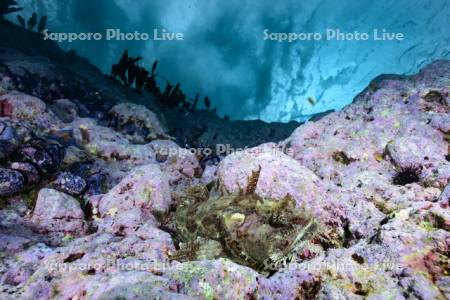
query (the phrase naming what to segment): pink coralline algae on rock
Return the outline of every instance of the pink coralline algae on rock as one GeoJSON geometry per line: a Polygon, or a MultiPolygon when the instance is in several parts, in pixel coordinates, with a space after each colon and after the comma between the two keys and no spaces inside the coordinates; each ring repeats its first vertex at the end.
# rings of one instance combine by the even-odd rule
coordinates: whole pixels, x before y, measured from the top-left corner
{"type": "Polygon", "coordinates": [[[304,205],[310,205],[319,200],[316,198],[322,196],[326,188],[319,178],[310,170],[276,148],[275,145],[263,145],[241,153],[237,153],[227,156],[220,164],[217,171],[222,190],[226,193],[238,193],[240,189],[245,190],[248,184],[248,179],[252,173],[261,167],[261,171],[256,189],[256,193],[261,196],[281,199],[288,194],[294,197],[299,206],[304,205]]]}
{"type": "Polygon", "coordinates": [[[66,194],[50,189],[42,189],[39,193],[31,220],[40,231],[49,232],[58,232],[69,233],[77,235],[83,234],[86,230],[85,217],[78,201],[74,198],[66,194]]]}
{"type": "Polygon", "coordinates": [[[142,224],[148,222],[155,224],[155,215],[162,215],[168,211],[171,200],[169,182],[168,176],[162,172],[157,164],[149,164],[134,169],[117,185],[101,198],[98,205],[98,211],[100,218],[100,227],[106,231],[121,232],[126,232],[136,229],[142,224]]]}
{"type": "Polygon", "coordinates": [[[49,130],[59,128],[63,126],[63,122],[60,121],[52,111],[48,109],[43,101],[35,97],[21,93],[22,92],[13,91],[0,96],[0,103],[1,109],[0,116],[4,117],[8,117],[15,121],[29,122],[31,125],[44,132],[48,132],[49,130]]]}
{"type": "Polygon", "coordinates": [[[156,114],[151,111],[144,106],[131,103],[122,103],[114,106],[108,113],[112,123],[113,123],[116,130],[123,133],[129,140],[135,143],[145,143],[158,138],[168,137],[164,132],[163,127],[156,114]]]}
{"type": "Polygon", "coordinates": [[[333,197],[329,197],[325,194],[329,188],[328,183],[323,181],[312,171],[291,157],[285,154],[274,144],[265,144],[240,153],[235,153],[228,156],[220,163],[217,172],[220,191],[224,194],[238,193],[247,189],[248,184],[248,179],[253,172],[261,168],[255,192],[258,196],[277,199],[282,199],[288,195],[292,196],[295,200],[298,207],[305,207],[313,212],[315,216],[324,223],[328,223],[341,224],[341,211],[340,204],[335,201],[333,197]]]}
{"type": "Polygon", "coordinates": [[[238,265],[226,259],[220,259],[209,261],[194,261],[175,265],[167,271],[167,276],[173,280],[175,284],[181,288],[181,292],[198,299],[250,299],[251,295],[256,295],[258,287],[258,281],[262,279],[261,275],[247,267],[238,265]]]}
{"type": "Polygon", "coordinates": [[[156,140],[149,143],[149,145],[155,153],[156,160],[160,165],[163,171],[170,175],[170,182],[174,185],[183,181],[189,181],[200,174],[201,168],[195,154],[186,149],[182,148],[172,141],[168,140],[156,140]]]}
{"type": "Polygon", "coordinates": [[[83,148],[91,155],[107,161],[117,160],[118,161],[125,161],[129,164],[134,165],[139,165],[154,161],[154,154],[151,148],[147,145],[136,145],[131,143],[121,134],[107,127],[97,125],[95,119],[76,119],[72,124],[74,132],[74,137],[78,145],[83,148]]]}

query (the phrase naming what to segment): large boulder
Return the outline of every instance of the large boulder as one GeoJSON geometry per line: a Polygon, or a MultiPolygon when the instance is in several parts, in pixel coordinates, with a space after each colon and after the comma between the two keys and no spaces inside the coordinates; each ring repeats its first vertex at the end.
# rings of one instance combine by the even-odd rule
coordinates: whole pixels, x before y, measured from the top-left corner
{"type": "Polygon", "coordinates": [[[217,172],[219,181],[221,185],[221,191],[226,194],[231,193],[239,193],[240,190],[245,191],[248,185],[248,181],[254,172],[261,168],[255,192],[262,197],[269,197],[277,199],[282,199],[289,194],[296,200],[298,206],[305,205],[311,207],[322,204],[325,187],[323,183],[312,171],[304,167],[295,160],[282,152],[273,144],[266,144],[246,151],[234,153],[223,159],[219,165],[217,172]]]}
{"type": "Polygon", "coordinates": [[[38,230],[45,232],[54,232],[69,233],[73,235],[79,235],[85,233],[86,227],[83,210],[81,209],[80,204],[75,198],[63,193],[52,189],[44,188],[39,192],[34,211],[31,220],[38,230]]]}
{"type": "Polygon", "coordinates": [[[316,122],[308,122],[297,128],[291,136],[284,142],[284,146],[291,148],[290,155],[319,176],[332,181],[345,187],[344,181],[353,174],[369,171],[379,175],[388,181],[393,181],[396,171],[402,171],[406,168],[415,167],[421,168],[420,181],[434,187],[442,187],[447,185],[449,164],[446,158],[448,151],[447,135],[445,131],[449,127],[446,123],[448,113],[441,112],[442,104],[424,101],[421,91],[426,90],[425,85],[430,85],[435,83],[421,83],[405,81],[385,80],[373,91],[368,90],[361,94],[357,101],[336,113],[330,114],[316,122]]]}

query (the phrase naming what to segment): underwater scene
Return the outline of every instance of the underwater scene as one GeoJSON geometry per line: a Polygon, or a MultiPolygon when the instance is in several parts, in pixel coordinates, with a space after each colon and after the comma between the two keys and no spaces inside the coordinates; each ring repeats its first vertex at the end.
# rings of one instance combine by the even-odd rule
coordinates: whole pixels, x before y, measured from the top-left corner
{"type": "Polygon", "coordinates": [[[0,299],[116,300],[179,299],[227,300],[314,299],[450,299],[450,0],[341,0],[280,1],[124,0],[0,0],[0,299]]]}

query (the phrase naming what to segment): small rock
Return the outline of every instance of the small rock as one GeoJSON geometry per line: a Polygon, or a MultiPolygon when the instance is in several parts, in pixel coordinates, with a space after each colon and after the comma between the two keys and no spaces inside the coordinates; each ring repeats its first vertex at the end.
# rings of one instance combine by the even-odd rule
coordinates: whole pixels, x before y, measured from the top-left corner
{"type": "Polygon", "coordinates": [[[9,269],[4,275],[2,281],[6,284],[15,286],[24,283],[33,273],[33,269],[28,265],[23,265],[21,266],[15,266],[9,269]]]}
{"type": "Polygon", "coordinates": [[[54,183],[55,188],[60,191],[73,196],[79,196],[84,193],[87,188],[87,181],[82,178],[69,172],[61,172],[57,177],[54,183]]]}
{"type": "Polygon", "coordinates": [[[147,144],[152,148],[155,153],[158,163],[160,163],[161,169],[170,176],[170,183],[174,184],[184,179],[191,179],[200,174],[200,170],[201,168],[195,155],[188,150],[180,147],[175,142],[168,140],[157,140],[147,144]]]}
{"type": "Polygon", "coordinates": [[[13,91],[0,96],[0,102],[3,108],[0,115],[3,116],[9,117],[15,120],[30,121],[33,126],[45,132],[63,127],[63,124],[52,111],[47,110],[46,104],[41,100],[35,97],[17,91],[13,91]]]}
{"type": "Polygon", "coordinates": [[[10,196],[20,192],[25,187],[26,181],[25,177],[19,171],[11,169],[0,168],[0,197],[10,196]]]}
{"type": "Polygon", "coordinates": [[[15,253],[22,251],[30,245],[32,241],[29,239],[24,237],[12,235],[4,234],[0,234],[0,251],[2,252],[15,253]]]}
{"type": "Polygon", "coordinates": [[[69,195],[52,189],[44,188],[39,192],[35,208],[31,220],[36,226],[39,231],[48,232],[57,232],[70,233],[76,235],[84,234],[86,230],[86,225],[84,219],[84,214],[78,201],[69,195]]]}
{"type": "Polygon", "coordinates": [[[51,174],[55,172],[60,166],[64,158],[65,154],[65,149],[59,144],[55,142],[47,140],[36,138],[37,139],[32,139],[28,142],[20,146],[18,152],[18,161],[29,162],[33,164],[39,169],[39,171],[45,174],[51,174]]]}
{"type": "Polygon", "coordinates": [[[206,185],[217,179],[217,171],[218,167],[214,165],[207,165],[204,170],[202,174],[201,181],[202,184],[206,185]]]}
{"type": "Polygon", "coordinates": [[[26,181],[27,186],[33,185],[39,182],[41,178],[41,176],[36,168],[33,164],[25,162],[13,162],[10,167],[11,169],[16,170],[21,172],[21,173],[26,175],[27,183],[26,181]]]}
{"type": "Polygon", "coordinates": [[[106,192],[106,183],[107,179],[105,175],[101,173],[98,173],[90,175],[86,178],[87,186],[86,194],[91,196],[93,195],[97,195],[102,194],[106,192]]]}
{"type": "Polygon", "coordinates": [[[450,184],[448,184],[444,189],[439,197],[438,202],[446,207],[450,206],[450,184]]]}
{"type": "Polygon", "coordinates": [[[78,108],[76,104],[71,101],[67,99],[58,99],[53,101],[53,103],[50,108],[51,108],[54,113],[63,121],[67,123],[72,122],[78,115],[78,108]]]}
{"type": "Polygon", "coordinates": [[[114,106],[108,113],[116,130],[122,132],[128,139],[134,143],[144,143],[159,138],[167,137],[164,133],[162,126],[156,115],[144,106],[131,103],[122,103],[114,106]]]}
{"type": "Polygon", "coordinates": [[[17,134],[14,128],[7,123],[2,121],[0,121],[0,159],[4,159],[10,156],[14,151],[17,148],[18,144],[17,134]]]}
{"type": "Polygon", "coordinates": [[[74,131],[74,137],[78,146],[82,147],[91,155],[107,161],[123,161],[127,162],[131,165],[141,165],[155,161],[155,156],[150,146],[146,145],[136,145],[132,144],[121,134],[109,128],[97,125],[95,121],[96,120],[84,118],[82,119],[76,119],[72,124],[74,131]]]}

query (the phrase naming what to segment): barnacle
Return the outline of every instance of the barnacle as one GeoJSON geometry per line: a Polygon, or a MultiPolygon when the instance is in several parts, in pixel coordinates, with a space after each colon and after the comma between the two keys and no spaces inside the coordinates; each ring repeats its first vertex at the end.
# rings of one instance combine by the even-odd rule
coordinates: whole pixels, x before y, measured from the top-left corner
{"type": "Polygon", "coordinates": [[[295,200],[288,194],[282,199],[276,199],[260,197],[254,193],[256,188],[261,168],[253,172],[248,181],[249,183],[246,189],[237,194],[217,196],[209,196],[205,189],[198,187],[188,190],[185,197],[175,212],[174,226],[177,238],[180,242],[178,251],[172,254],[172,259],[182,260],[213,259],[219,257],[227,257],[238,263],[249,266],[263,273],[269,273],[278,269],[283,265],[295,259],[297,255],[315,235],[318,229],[317,222],[306,209],[297,207],[295,200]]]}

